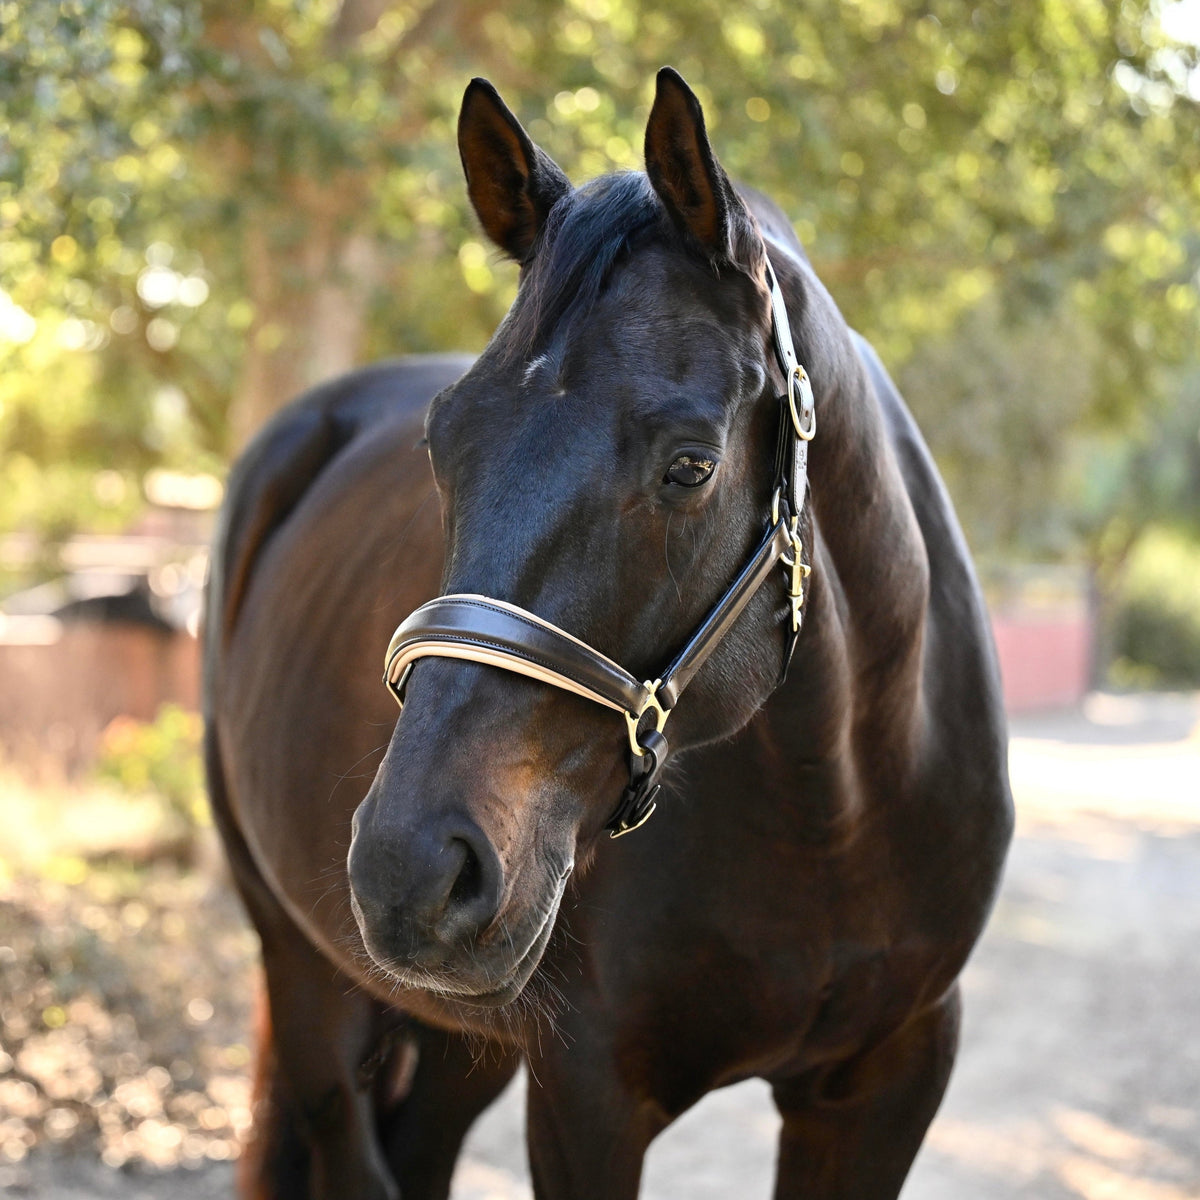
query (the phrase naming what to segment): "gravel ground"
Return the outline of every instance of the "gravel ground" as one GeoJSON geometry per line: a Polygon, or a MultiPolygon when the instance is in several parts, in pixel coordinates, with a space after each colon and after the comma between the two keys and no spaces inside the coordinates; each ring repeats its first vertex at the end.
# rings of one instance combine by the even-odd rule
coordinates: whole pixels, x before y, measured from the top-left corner
{"type": "MultiPolygon", "coordinates": [[[[965,1041],[951,1088],[903,1195],[909,1200],[1200,1200],[1200,964],[1200,697],[1093,697],[1081,713],[1014,722],[1011,764],[1019,811],[1018,832],[996,916],[965,975],[965,1041]]],[[[247,1017],[252,989],[253,942],[210,874],[163,863],[144,869],[59,867],[57,880],[0,874],[0,1192],[49,1200],[208,1200],[231,1195],[231,1157],[246,1120],[247,1017]],[[205,940],[195,939],[195,913],[204,912],[205,940]]],[[[776,1121],[764,1086],[752,1082],[712,1095],[660,1138],[651,1151],[642,1193],[646,1200],[769,1197],[776,1121]]],[[[518,1082],[473,1132],[456,1180],[453,1200],[528,1200],[518,1082]]]]}

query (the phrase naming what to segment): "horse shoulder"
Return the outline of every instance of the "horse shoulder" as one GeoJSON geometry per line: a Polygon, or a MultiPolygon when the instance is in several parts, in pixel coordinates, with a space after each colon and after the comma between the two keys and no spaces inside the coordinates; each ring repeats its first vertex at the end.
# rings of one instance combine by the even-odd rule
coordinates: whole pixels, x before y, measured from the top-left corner
{"type": "Polygon", "coordinates": [[[327,755],[342,770],[371,749],[370,700],[378,692],[376,718],[394,716],[394,705],[379,685],[376,664],[387,637],[362,581],[363,548],[401,534],[378,501],[398,489],[427,491],[425,456],[416,450],[425,411],[433,395],[459,376],[470,361],[458,356],[406,359],[348,374],[303,395],[270,422],[241,456],[231,473],[214,543],[208,585],[204,674],[205,754],[212,808],[240,888],[264,912],[281,903],[310,939],[321,944],[321,929],[310,921],[312,905],[305,888],[321,873],[305,857],[333,843],[330,822],[349,825],[349,790],[333,804],[320,769],[308,771],[308,754],[327,755]],[[341,705],[318,699],[338,691],[340,674],[363,701],[341,705]],[[315,796],[321,801],[303,824],[280,815],[315,796]],[[341,599],[322,614],[312,597],[328,600],[336,594],[341,599]],[[316,720],[320,736],[295,736],[316,720]],[[318,577],[321,582],[309,592],[296,583],[318,577]],[[311,682],[318,668],[327,672],[321,687],[311,682]],[[370,656],[351,653],[373,639],[370,656]],[[381,519],[368,521],[362,514],[377,511],[381,519]],[[338,607],[348,594],[357,604],[338,607]]]}
{"type": "Polygon", "coordinates": [[[264,548],[316,482],[352,441],[398,412],[418,420],[433,395],[465,370],[471,360],[465,356],[416,356],[355,371],[316,388],[293,401],[260,432],[233,467],[213,542],[208,590],[207,639],[210,662],[229,639],[264,548]]]}

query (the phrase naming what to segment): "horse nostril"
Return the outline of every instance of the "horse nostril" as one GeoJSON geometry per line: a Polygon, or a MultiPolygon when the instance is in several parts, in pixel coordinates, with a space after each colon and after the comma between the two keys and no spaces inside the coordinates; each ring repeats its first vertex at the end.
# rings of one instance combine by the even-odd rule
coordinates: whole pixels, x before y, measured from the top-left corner
{"type": "Polygon", "coordinates": [[[349,854],[348,870],[357,917],[365,939],[384,957],[409,960],[471,942],[494,922],[504,895],[503,867],[485,833],[466,819],[453,819],[420,829],[403,838],[361,820],[349,854]]]}
{"type": "Polygon", "coordinates": [[[462,859],[445,899],[443,911],[436,924],[441,937],[448,941],[477,935],[493,921],[500,903],[499,864],[487,841],[476,842],[472,837],[456,836],[449,841],[456,858],[462,859]]]}
{"type": "Polygon", "coordinates": [[[463,849],[464,855],[463,863],[449,893],[448,905],[451,909],[468,905],[480,894],[482,883],[482,870],[478,855],[470,843],[462,839],[455,839],[463,849]]]}

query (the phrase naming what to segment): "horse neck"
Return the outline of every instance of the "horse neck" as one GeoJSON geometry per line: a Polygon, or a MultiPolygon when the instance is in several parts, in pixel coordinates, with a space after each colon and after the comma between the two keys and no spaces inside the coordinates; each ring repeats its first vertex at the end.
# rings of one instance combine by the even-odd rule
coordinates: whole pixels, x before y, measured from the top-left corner
{"type": "Polygon", "coordinates": [[[911,763],[921,715],[921,666],[930,569],[925,544],[886,428],[880,401],[841,314],[806,262],[789,258],[780,280],[812,381],[817,405],[817,434],[810,448],[810,481],[813,517],[813,588],[795,669],[774,710],[782,714],[800,704],[816,719],[816,739],[798,752],[812,756],[857,743],[870,751],[855,757],[886,773],[905,772],[911,763]]]}

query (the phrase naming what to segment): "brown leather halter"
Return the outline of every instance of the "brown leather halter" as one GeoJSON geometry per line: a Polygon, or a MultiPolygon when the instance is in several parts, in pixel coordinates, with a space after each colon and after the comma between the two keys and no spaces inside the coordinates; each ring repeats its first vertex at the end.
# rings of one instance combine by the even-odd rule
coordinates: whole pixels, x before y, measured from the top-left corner
{"type": "Polygon", "coordinates": [[[654,811],[668,746],[662,730],[678,698],[778,562],[786,567],[790,620],[780,681],[785,676],[799,633],[809,566],[804,560],[799,524],[807,489],[807,445],[815,432],[814,398],[808,376],[796,358],[784,299],[769,260],[765,268],[771,295],[773,340],[776,357],[787,384],[781,398],[774,492],[768,528],[757,550],[696,631],[657,679],[641,683],[625,669],[563,629],[516,605],[475,594],[445,594],[417,608],[395,631],[386,653],[384,681],[403,708],[405,689],[417,659],[432,656],[464,660],[502,668],[569,691],[624,714],[630,742],[630,782],[606,828],[614,838],[640,827],[654,811]],[[653,727],[641,729],[648,718],[653,727]]]}

